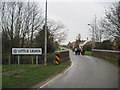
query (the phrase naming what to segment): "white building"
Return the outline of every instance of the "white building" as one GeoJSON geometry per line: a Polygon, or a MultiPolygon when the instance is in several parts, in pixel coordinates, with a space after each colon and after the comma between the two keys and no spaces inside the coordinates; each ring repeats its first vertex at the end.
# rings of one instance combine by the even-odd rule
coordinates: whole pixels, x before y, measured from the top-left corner
{"type": "Polygon", "coordinates": [[[85,40],[87,41],[80,42],[79,47],[80,48],[82,49],[84,45],[88,42],[89,42],[89,40],[85,40]]]}

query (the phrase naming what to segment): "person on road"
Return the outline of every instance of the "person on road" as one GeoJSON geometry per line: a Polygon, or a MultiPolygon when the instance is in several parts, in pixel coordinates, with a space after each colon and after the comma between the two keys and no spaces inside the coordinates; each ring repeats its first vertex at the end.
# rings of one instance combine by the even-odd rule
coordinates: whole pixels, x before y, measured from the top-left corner
{"type": "Polygon", "coordinates": [[[83,55],[85,55],[85,49],[83,49],[83,55]]]}
{"type": "Polygon", "coordinates": [[[80,55],[80,50],[81,49],[77,48],[77,55],[80,55]]]}
{"type": "Polygon", "coordinates": [[[81,55],[84,55],[85,53],[85,49],[81,49],[81,55]]]}
{"type": "Polygon", "coordinates": [[[75,55],[77,55],[77,48],[75,48],[75,55]]]}
{"type": "Polygon", "coordinates": [[[72,51],[74,52],[75,51],[73,47],[72,51]]]}

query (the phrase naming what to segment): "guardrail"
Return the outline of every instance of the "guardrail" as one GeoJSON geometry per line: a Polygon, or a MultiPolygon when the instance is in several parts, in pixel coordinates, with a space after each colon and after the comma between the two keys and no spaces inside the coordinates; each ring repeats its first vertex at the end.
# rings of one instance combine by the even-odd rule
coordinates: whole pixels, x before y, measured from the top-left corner
{"type": "Polygon", "coordinates": [[[92,49],[92,54],[90,55],[97,57],[102,58],[107,60],[118,61],[118,57],[120,56],[120,51],[108,50],[102,50],[96,49],[92,49]]]}

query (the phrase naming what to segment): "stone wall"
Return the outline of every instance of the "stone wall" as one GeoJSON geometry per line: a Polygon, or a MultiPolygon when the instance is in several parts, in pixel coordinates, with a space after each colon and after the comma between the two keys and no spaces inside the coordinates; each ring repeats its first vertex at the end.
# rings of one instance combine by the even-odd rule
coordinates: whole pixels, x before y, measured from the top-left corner
{"type": "Polygon", "coordinates": [[[102,58],[107,60],[118,61],[118,57],[120,56],[120,51],[106,50],[102,50],[94,49],[93,48],[92,53],[91,55],[97,57],[102,58]]]}
{"type": "Polygon", "coordinates": [[[69,50],[65,50],[61,51],[56,51],[55,54],[58,54],[60,59],[60,62],[64,62],[70,60],[69,54],[69,50]]]}

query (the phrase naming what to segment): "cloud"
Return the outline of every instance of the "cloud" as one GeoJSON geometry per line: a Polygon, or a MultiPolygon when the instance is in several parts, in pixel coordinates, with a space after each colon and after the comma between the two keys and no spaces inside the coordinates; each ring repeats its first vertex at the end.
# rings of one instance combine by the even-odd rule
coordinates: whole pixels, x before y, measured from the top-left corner
{"type": "Polygon", "coordinates": [[[104,9],[105,11],[104,7],[107,6],[109,6],[109,3],[103,2],[98,2],[100,3],[96,2],[51,2],[49,3],[48,4],[48,17],[59,21],[59,20],[65,24],[67,28],[71,29],[69,30],[67,42],[72,41],[74,41],[76,38],[77,34],[79,34],[80,33],[83,39],[85,39],[90,36],[88,36],[88,31],[89,27],[87,25],[89,22],[90,24],[95,15],[98,17],[96,18],[100,18],[104,16],[104,9]]]}

